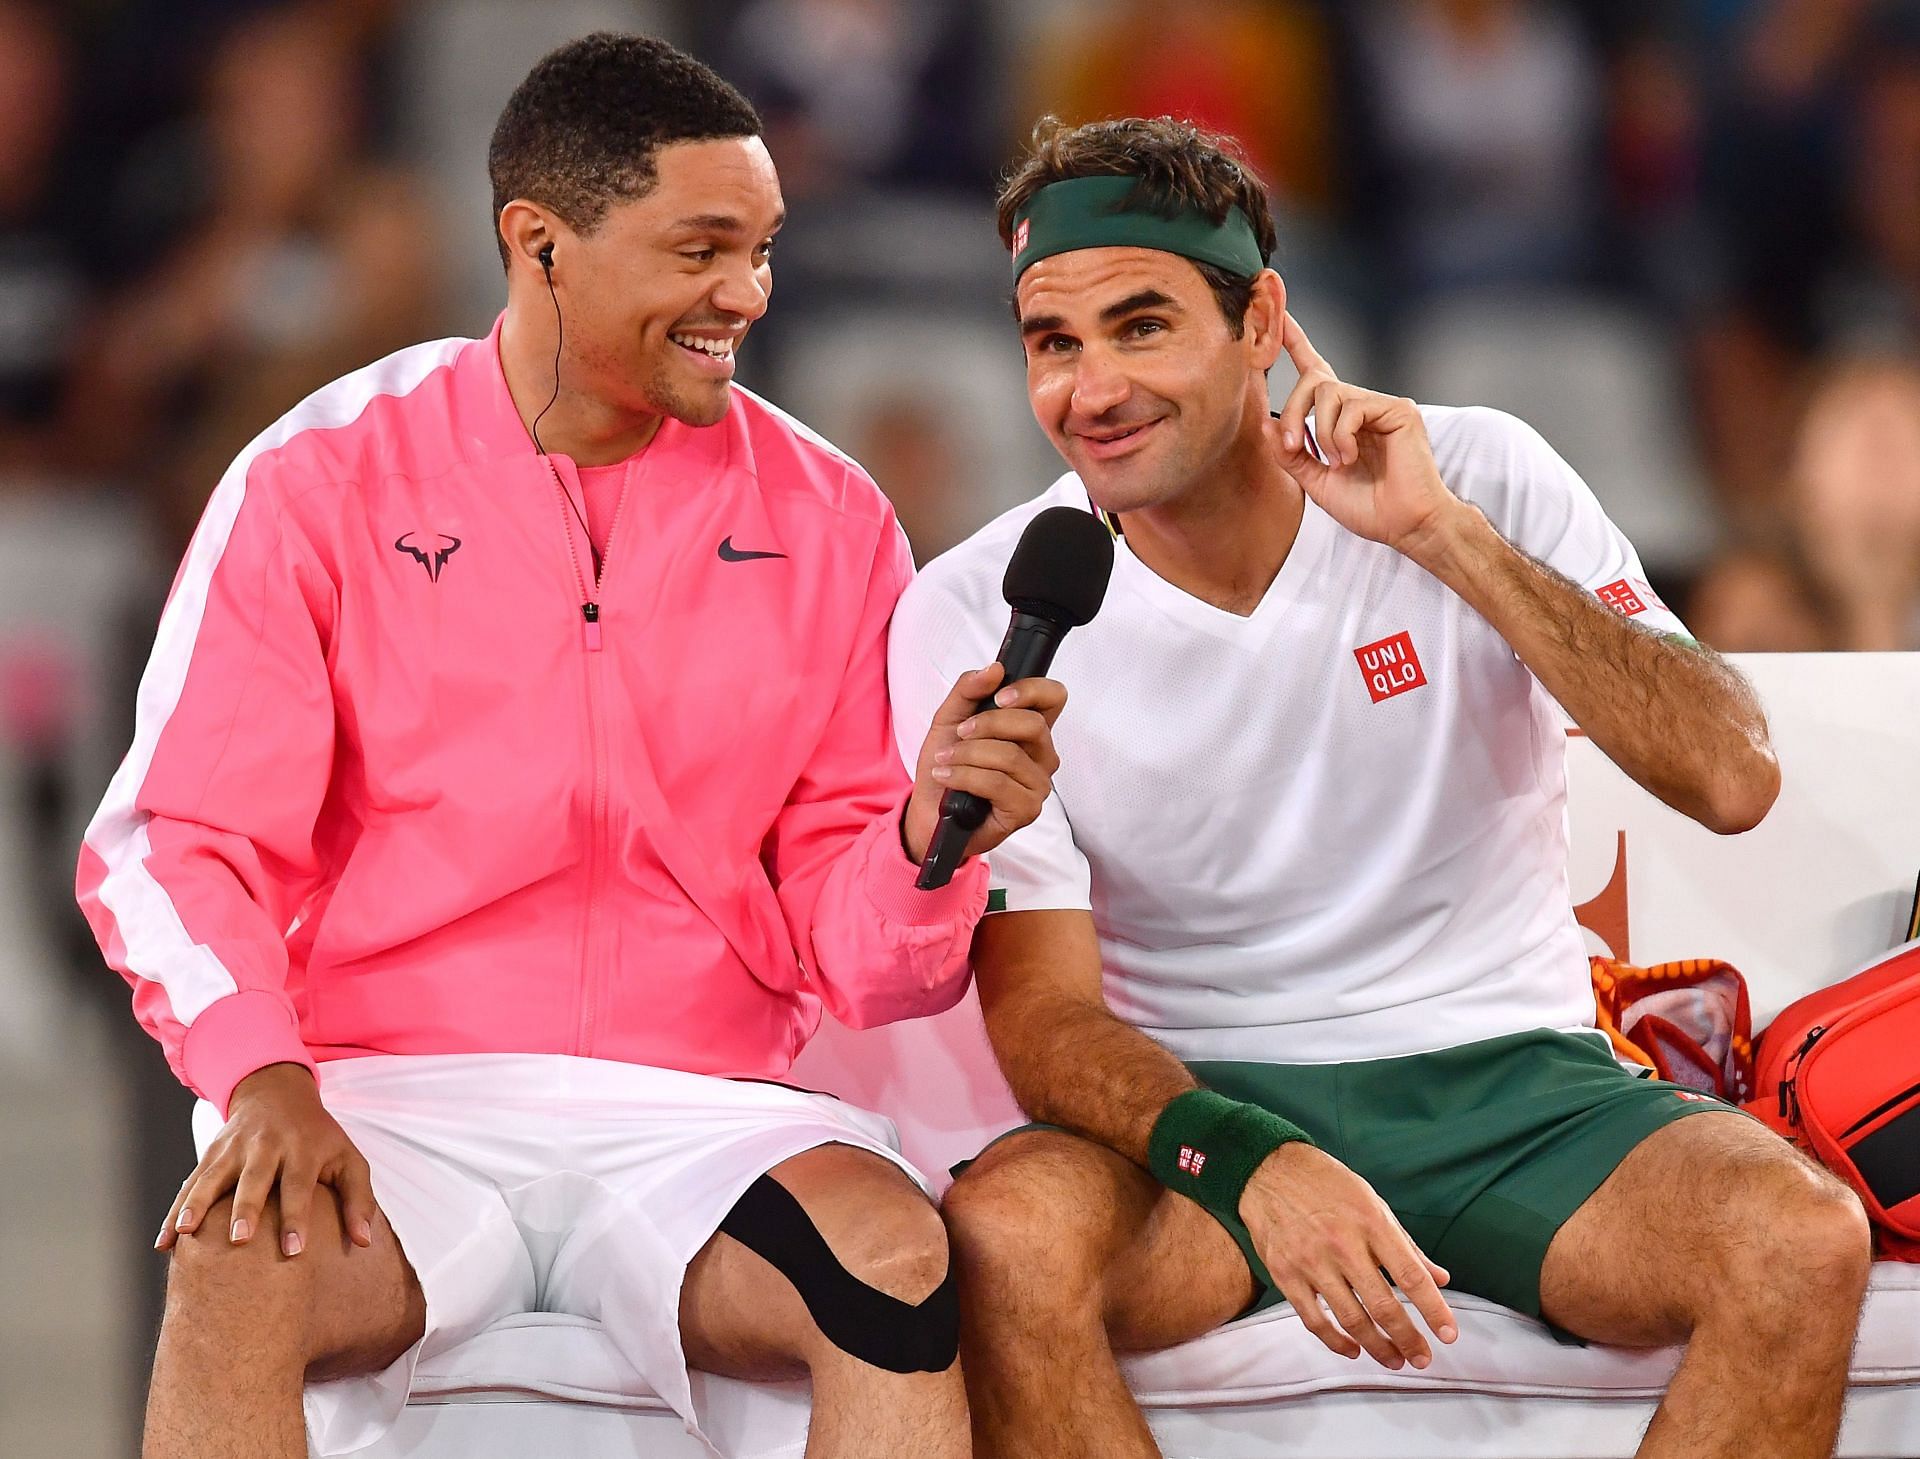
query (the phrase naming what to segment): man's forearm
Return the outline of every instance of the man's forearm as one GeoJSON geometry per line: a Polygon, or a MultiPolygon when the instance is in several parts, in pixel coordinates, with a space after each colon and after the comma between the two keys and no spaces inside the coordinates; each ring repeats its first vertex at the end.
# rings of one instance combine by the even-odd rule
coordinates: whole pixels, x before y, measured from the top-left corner
{"type": "Polygon", "coordinates": [[[1779,775],[1761,706],[1744,679],[1708,648],[1658,636],[1609,609],[1586,591],[1508,543],[1479,511],[1463,503],[1404,551],[1483,615],[1579,726],[1621,769],[1663,802],[1719,833],[1738,832],[1758,823],[1778,792],[1779,775]]]}
{"type": "Polygon", "coordinates": [[[1053,992],[1012,995],[987,1013],[988,1031],[1003,1073],[1024,1111],[1034,1120],[1056,1125],[1099,1142],[1145,1167],[1149,1139],[1156,1121],[1171,1099],[1196,1087],[1196,1080],[1176,1056],[1105,1009],[1053,992]]]}

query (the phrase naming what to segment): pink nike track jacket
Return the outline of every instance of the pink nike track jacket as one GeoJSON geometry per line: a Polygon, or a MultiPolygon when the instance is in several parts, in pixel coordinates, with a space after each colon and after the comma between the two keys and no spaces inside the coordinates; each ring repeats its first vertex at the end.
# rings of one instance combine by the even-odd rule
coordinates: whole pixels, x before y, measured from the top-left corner
{"type": "Polygon", "coordinates": [[[409,348],[320,390],[257,439],[219,482],[179,573],[140,687],[135,739],[84,839],[77,892],[97,938],[183,1082],[224,1110],[235,1083],[265,1065],[379,1053],[544,1052],[597,1057],[725,1076],[780,1077],[818,1024],[821,1005],[857,1027],[933,1012],[960,997],[971,931],[985,904],[985,866],[976,859],[942,892],[916,892],[897,829],[908,787],[889,733],[884,635],[912,563],[888,502],[857,465],[770,405],[737,388],[722,423],[698,430],[667,419],[629,477],[596,585],[572,463],[536,454],[505,387],[495,333],[409,348]]]}

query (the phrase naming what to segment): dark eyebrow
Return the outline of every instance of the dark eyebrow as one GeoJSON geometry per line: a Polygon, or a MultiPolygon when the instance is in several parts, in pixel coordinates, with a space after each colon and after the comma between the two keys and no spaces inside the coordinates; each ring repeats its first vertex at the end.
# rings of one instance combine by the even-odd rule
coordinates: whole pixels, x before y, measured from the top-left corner
{"type": "Polygon", "coordinates": [[[1146,288],[1108,306],[1101,311],[1100,320],[1104,323],[1111,323],[1143,309],[1179,309],[1178,302],[1155,288],[1146,288]]]}
{"type": "MultiPolygon", "coordinates": [[[[748,231],[746,224],[741,220],[731,215],[706,214],[683,218],[673,226],[676,231],[693,231],[711,233],[740,234],[748,231]]],[[[769,234],[778,231],[786,222],[786,214],[782,211],[773,221],[767,230],[769,234]]]]}
{"type": "MultiPolygon", "coordinates": [[[[1145,288],[1104,308],[1099,315],[1101,323],[1111,323],[1145,309],[1160,309],[1177,312],[1180,307],[1177,301],[1156,288],[1145,288]]],[[[1020,322],[1022,338],[1063,329],[1064,322],[1061,316],[1050,314],[1023,318],[1020,322]]]]}

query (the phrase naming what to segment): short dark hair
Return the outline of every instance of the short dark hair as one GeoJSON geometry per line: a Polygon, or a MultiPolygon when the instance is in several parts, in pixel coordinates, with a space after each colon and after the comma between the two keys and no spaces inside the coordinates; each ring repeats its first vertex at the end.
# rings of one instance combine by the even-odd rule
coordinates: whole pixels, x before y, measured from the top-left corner
{"type": "Polygon", "coordinates": [[[519,197],[542,204],[579,232],[591,233],[614,204],[643,196],[658,179],[654,156],[660,147],[677,142],[759,136],[764,128],[760,117],[743,95],[710,68],[658,38],[599,31],[559,47],[537,63],[508,100],[492,134],[488,159],[497,242],[506,263],[506,244],[498,235],[498,218],[507,203],[519,197]]]}
{"type": "MultiPolygon", "coordinates": [[[[1170,117],[1114,119],[1072,126],[1049,114],[1036,123],[1027,151],[1004,181],[997,202],[998,229],[1003,244],[1012,249],[1015,215],[1041,189],[1066,179],[1114,175],[1140,178],[1139,202],[1169,216],[1192,207],[1217,225],[1237,205],[1251,221],[1262,261],[1271,261],[1277,241],[1268,189],[1254,174],[1234,139],[1170,117]]],[[[1213,265],[1195,261],[1236,338],[1243,332],[1253,282],[1213,265]]]]}

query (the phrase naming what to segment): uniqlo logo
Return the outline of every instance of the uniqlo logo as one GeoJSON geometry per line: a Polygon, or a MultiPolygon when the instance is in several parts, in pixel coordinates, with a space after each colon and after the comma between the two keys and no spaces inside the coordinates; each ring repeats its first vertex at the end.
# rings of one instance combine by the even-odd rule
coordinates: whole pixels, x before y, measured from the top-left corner
{"type": "Polygon", "coordinates": [[[1427,681],[1408,633],[1402,632],[1354,650],[1372,703],[1377,703],[1424,685],[1427,681]]]}
{"type": "MultiPolygon", "coordinates": [[[[1595,593],[1599,600],[1623,616],[1634,616],[1646,611],[1647,603],[1636,589],[1636,585],[1630,579],[1621,579],[1598,588],[1595,593]]],[[[1649,589],[1647,596],[1652,597],[1649,589]]]]}
{"type": "Polygon", "coordinates": [[[1177,1167],[1182,1172],[1195,1177],[1199,1176],[1207,1160],[1206,1154],[1186,1145],[1181,1145],[1177,1159],[1177,1167]]]}
{"type": "Polygon", "coordinates": [[[1016,254],[1025,249],[1027,245],[1030,233],[1030,220],[1023,219],[1018,225],[1013,236],[1013,250],[1016,254]]]}

